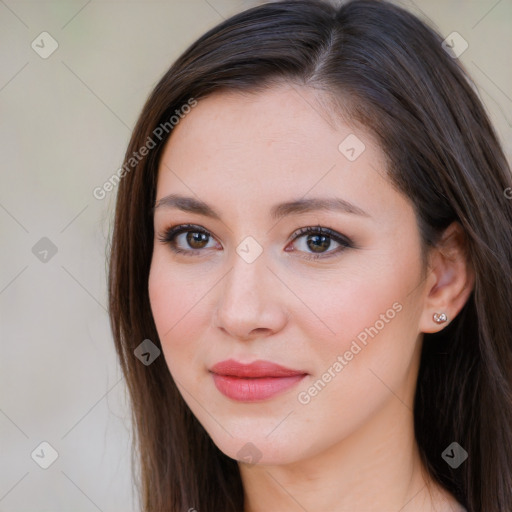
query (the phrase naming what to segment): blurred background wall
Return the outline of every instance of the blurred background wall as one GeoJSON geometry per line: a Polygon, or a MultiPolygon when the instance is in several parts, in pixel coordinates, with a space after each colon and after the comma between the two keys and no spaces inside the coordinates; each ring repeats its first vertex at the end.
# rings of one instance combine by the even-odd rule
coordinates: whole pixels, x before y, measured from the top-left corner
{"type": "MultiPolygon", "coordinates": [[[[120,167],[133,125],[146,97],[172,62],[193,40],[226,17],[261,2],[236,0],[198,0],[144,1],[110,0],[44,1],[0,0],[0,145],[1,149],[0,224],[0,512],[45,511],[106,512],[138,510],[130,470],[130,426],[125,385],[116,360],[106,310],[106,250],[116,190],[97,200],[92,193],[120,167]]],[[[510,161],[512,154],[512,0],[403,0],[402,5],[436,27],[444,37],[457,31],[469,47],[459,56],[473,78],[503,143],[510,161]]],[[[459,39],[455,42],[461,50],[465,43],[459,39]]]]}

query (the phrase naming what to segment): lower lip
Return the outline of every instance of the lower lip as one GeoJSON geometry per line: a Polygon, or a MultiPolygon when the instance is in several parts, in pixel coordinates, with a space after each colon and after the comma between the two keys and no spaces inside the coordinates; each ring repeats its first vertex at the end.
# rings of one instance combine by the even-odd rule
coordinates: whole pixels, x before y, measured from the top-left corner
{"type": "Polygon", "coordinates": [[[286,377],[241,378],[216,374],[212,374],[217,389],[226,396],[234,400],[245,402],[261,401],[272,397],[291,388],[303,379],[307,375],[303,374],[286,377]]]}

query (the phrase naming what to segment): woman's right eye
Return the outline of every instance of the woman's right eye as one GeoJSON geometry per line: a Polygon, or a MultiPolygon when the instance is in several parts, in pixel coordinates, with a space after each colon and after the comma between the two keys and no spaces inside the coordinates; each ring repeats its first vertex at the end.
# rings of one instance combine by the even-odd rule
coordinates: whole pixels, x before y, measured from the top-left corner
{"type": "Polygon", "coordinates": [[[194,225],[186,224],[188,225],[180,225],[169,228],[163,232],[165,233],[158,237],[161,242],[169,245],[172,251],[176,253],[189,255],[191,256],[195,255],[203,249],[208,248],[208,243],[211,238],[213,242],[212,235],[204,229],[194,225]]]}

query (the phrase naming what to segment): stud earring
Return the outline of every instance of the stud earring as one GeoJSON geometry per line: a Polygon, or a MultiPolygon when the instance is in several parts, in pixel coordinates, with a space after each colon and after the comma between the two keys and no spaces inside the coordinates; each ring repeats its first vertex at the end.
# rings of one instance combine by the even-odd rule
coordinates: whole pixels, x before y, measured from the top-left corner
{"type": "Polygon", "coordinates": [[[433,315],[433,319],[436,323],[440,324],[445,322],[448,320],[446,314],[444,313],[434,313],[433,315]]]}

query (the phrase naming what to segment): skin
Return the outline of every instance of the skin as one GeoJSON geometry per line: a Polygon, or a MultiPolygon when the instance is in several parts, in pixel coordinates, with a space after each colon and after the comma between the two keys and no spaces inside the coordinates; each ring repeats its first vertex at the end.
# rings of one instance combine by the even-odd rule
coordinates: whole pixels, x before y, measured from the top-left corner
{"type": "Polygon", "coordinates": [[[322,512],[460,510],[455,499],[425,476],[414,437],[412,411],[423,333],[441,330],[446,324],[435,324],[432,313],[444,312],[451,321],[463,307],[474,282],[462,252],[462,234],[459,225],[449,226],[441,248],[429,252],[429,268],[422,268],[419,232],[411,202],[394,188],[386,176],[384,154],[368,133],[340,121],[329,123],[318,90],[282,84],[256,94],[217,93],[202,100],[176,127],[163,152],[158,173],[156,203],[170,193],[195,197],[208,203],[220,214],[221,220],[173,208],[157,207],[154,215],[155,241],[148,286],[152,310],[167,365],[186,403],[222,452],[240,461],[239,451],[250,441],[255,464],[239,463],[245,494],[245,512],[316,510],[322,512]],[[262,358],[309,374],[294,388],[265,401],[241,404],[219,393],[208,370],[215,363],[230,358],[246,363],[262,358]],[[377,322],[396,302],[402,307],[355,356],[306,405],[298,400],[349,348],[357,335],[377,322]],[[277,222],[268,215],[274,204],[304,197],[340,197],[367,212],[367,216],[331,210],[290,214],[277,222]],[[324,258],[309,261],[306,256],[317,254],[307,243],[308,234],[289,239],[299,228],[321,225],[348,237],[355,247],[343,249],[334,239],[320,253],[324,258]],[[198,225],[212,234],[202,245],[189,246],[185,233],[176,238],[177,247],[197,255],[176,254],[160,238],[168,227],[186,223],[198,225]],[[337,146],[351,133],[365,143],[365,149],[355,161],[349,161],[337,146]],[[264,251],[250,264],[237,254],[236,247],[250,235],[264,251]]]}

